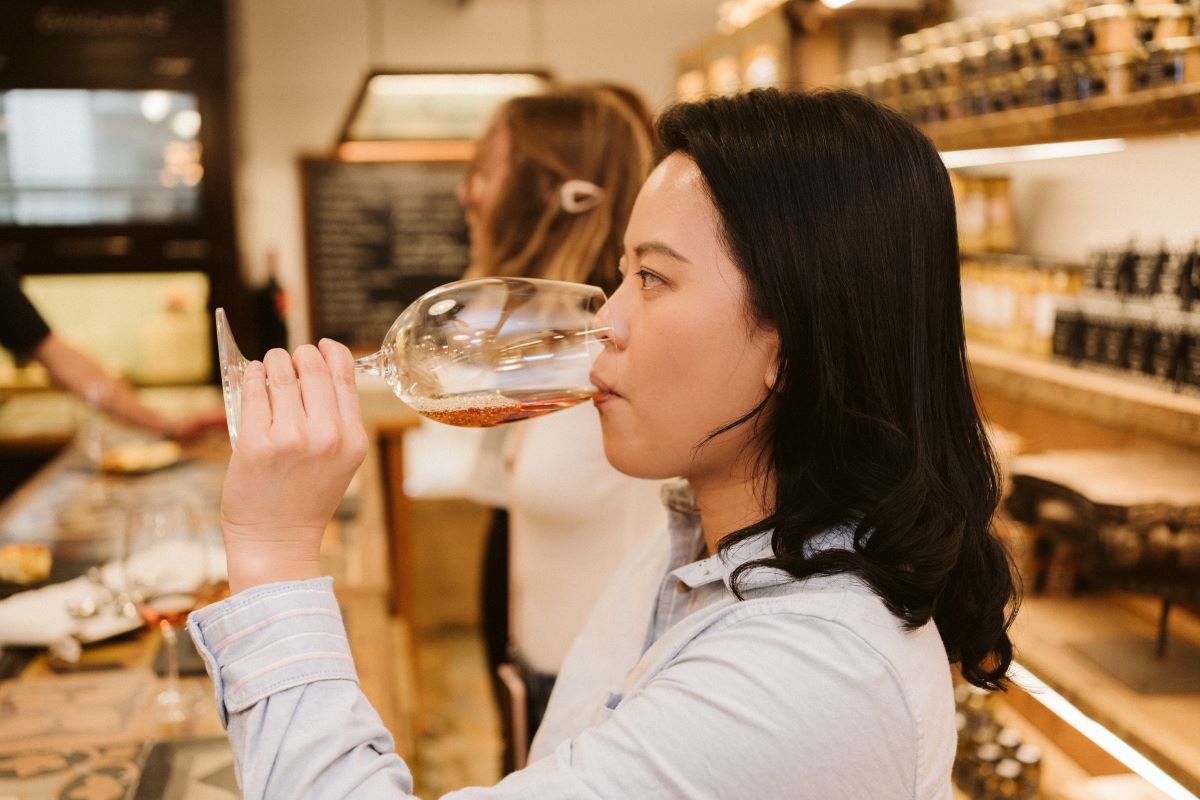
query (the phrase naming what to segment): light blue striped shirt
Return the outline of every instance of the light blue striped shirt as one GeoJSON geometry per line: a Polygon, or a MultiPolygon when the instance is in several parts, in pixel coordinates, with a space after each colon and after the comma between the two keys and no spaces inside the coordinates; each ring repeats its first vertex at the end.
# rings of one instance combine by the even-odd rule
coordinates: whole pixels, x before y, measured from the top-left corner
{"type": "MultiPolygon", "coordinates": [[[[743,575],[741,602],[729,591],[729,575],[739,564],[771,552],[765,533],[725,553],[698,560],[704,541],[686,493],[676,486],[665,491],[672,513],[666,535],[651,536],[618,571],[565,664],[531,755],[537,760],[493,787],[461,789],[451,798],[756,798],[944,800],[950,797],[950,773],[955,746],[950,668],[934,624],[908,632],[873,593],[851,576],[795,580],[775,570],[757,569],[743,575]]],[[[392,739],[360,691],[329,578],[257,587],[191,614],[188,626],[215,683],[218,708],[233,743],[241,788],[247,798],[398,798],[412,795],[411,773],[392,749],[392,739]]],[[[848,545],[848,530],[833,530],[815,546],[848,545]]]]}

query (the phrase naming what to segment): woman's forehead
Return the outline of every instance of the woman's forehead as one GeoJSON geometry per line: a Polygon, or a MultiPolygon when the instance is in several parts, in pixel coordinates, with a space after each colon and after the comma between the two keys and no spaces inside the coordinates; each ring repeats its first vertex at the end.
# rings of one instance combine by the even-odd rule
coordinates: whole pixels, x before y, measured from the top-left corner
{"type": "Polygon", "coordinates": [[[634,207],[625,239],[627,249],[632,251],[646,241],[663,241],[685,255],[688,248],[704,243],[716,236],[717,226],[716,210],[709,196],[703,176],[695,162],[684,153],[673,153],[661,162],[650,175],[643,186],[634,207]]]}

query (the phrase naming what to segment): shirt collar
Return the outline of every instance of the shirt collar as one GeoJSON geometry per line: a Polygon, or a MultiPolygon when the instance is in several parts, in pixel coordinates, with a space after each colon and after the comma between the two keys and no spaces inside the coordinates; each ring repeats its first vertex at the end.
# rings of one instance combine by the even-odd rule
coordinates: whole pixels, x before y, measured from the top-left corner
{"type": "MultiPolygon", "coordinates": [[[[698,508],[690,485],[683,478],[664,482],[660,495],[669,512],[669,528],[671,543],[669,574],[692,590],[719,580],[732,592],[730,579],[735,570],[745,563],[774,556],[771,541],[772,531],[764,531],[739,542],[713,555],[697,560],[696,556],[703,552],[704,544],[698,508]]],[[[789,573],[775,568],[759,567],[743,573],[739,581],[739,587],[743,593],[756,589],[780,586],[795,579],[789,573]]],[[[852,549],[855,525],[850,522],[833,528],[808,541],[806,548],[810,554],[827,549],[852,549]]]]}

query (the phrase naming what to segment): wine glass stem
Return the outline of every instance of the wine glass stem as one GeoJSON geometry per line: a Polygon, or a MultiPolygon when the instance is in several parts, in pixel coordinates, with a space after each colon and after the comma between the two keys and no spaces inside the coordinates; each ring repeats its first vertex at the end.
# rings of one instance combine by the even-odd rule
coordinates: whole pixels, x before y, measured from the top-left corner
{"type": "Polygon", "coordinates": [[[166,690],[174,697],[178,697],[179,689],[178,637],[175,629],[166,619],[160,622],[163,645],[165,649],[167,662],[167,683],[166,690]]]}
{"type": "Polygon", "coordinates": [[[386,356],[384,351],[380,350],[368,356],[361,357],[354,362],[356,371],[378,376],[383,376],[386,364],[386,356]]]}

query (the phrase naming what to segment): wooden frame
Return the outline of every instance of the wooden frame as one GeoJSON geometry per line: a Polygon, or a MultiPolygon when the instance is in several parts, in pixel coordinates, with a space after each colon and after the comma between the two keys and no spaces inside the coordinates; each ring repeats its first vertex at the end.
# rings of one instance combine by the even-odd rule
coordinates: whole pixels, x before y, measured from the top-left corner
{"type": "MultiPolygon", "coordinates": [[[[385,165],[420,164],[435,166],[456,166],[466,170],[467,160],[428,157],[446,152],[445,146],[464,145],[457,152],[466,153],[473,149],[473,143],[448,142],[363,142],[354,144],[375,146],[393,153],[404,153],[418,156],[410,158],[361,158],[346,159],[330,156],[302,156],[298,161],[301,207],[301,218],[303,230],[306,301],[309,323],[308,338],[313,339],[317,317],[317,295],[315,284],[314,255],[314,227],[311,212],[312,189],[309,171],[310,165],[341,165],[366,167],[372,164],[385,165]],[[425,146],[432,149],[422,150],[425,146]]],[[[374,342],[345,342],[354,349],[370,348],[372,352],[378,345],[374,342]]],[[[380,340],[387,330],[379,331],[380,340]]]]}

